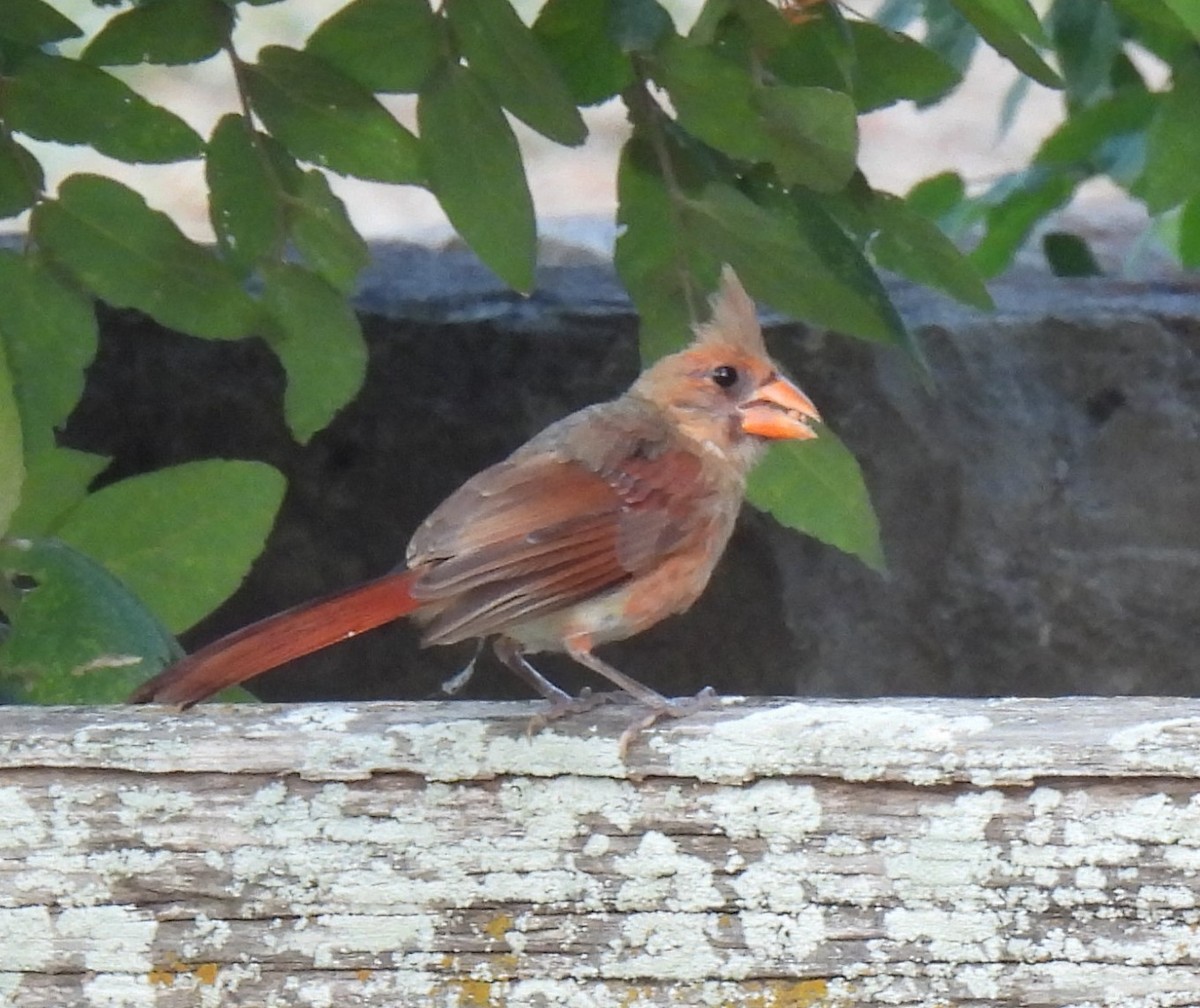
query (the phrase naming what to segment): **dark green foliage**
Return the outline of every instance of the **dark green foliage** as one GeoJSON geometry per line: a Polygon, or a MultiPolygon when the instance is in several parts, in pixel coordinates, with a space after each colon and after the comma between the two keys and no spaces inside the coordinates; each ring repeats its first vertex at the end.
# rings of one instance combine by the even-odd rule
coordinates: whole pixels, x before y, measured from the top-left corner
{"type": "Polygon", "coordinates": [[[520,20],[508,0],[446,0],[445,6],[451,30],[460,55],[465,58],[471,71],[484,81],[501,105],[532,128],[551,139],[569,146],[580,144],[586,136],[586,128],[565,83],[534,35],[520,20]]]}
{"type": "Polygon", "coordinates": [[[1077,235],[1063,232],[1049,232],[1043,236],[1043,250],[1047,260],[1056,276],[1097,276],[1102,272],[1098,263],[1085,241],[1077,235]]]}
{"type": "Polygon", "coordinates": [[[422,183],[418,140],[385,109],[368,89],[313,55],[281,46],[269,46],[260,51],[257,64],[243,66],[241,75],[254,112],[266,127],[295,157],[342,174],[397,184],[422,183]]]}
{"type": "Polygon", "coordinates": [[[80,36],[82,32],[78,27],[43,0],[6,0],[0,24],[0,39],[36,46],[42,45],[80,36]]]}
{"type": "Polygon", "coordinates": [[[419,98],[418,113],[426,171],[433,190],[452,224],[486,264],[515,289],[528,293],[533,286],[536,245],[534,212],[517,141],[497,100],[471,67],[448,62],[428,83],[419,98]]]}
{"type": "Polygon", "coordinates": [[[138,193],[106,177],[80,174],[71,177],[60,187],[58,198],[40,203],[34,212],[30,229],[40,248],[77,279],[81,286],[114,306],[138,308],[171,327],[203,337],[229,339],[250,335],[256,308],[232,272],[221,261],[187,239],[167,215],[149,208],[138,193]]]}
{"type": "MultiPolygon", "coordinates": [[[[888,0],[874,24],[830,3],[787,8],[766,0],[709,0],[682,34],[658,0],[548,0],[528,27],[505,0],[352,0],[334,12],[299,50],[270,44],[252,59],[238,52],[232,36],[240,8],[282,0],[146,0],[119,8],[75,58],[55,47],[83,32],[45,0],[4,0],[0,24],[0,218],[32,210],[25,251],[0,253],[0,535],[0,687],[28,701],[113,700],[177,653],[172,637],[231,593],[261,548],[284,488],[274,470],[245,462],[201,461],[91,489],[108,460],[59,447],[55,435],[78,399],[97,342],[91,299],[137,308],[170,327],[205,338],[265,337],[286,371],[285,419],[299,442],[314,436],[358,391],[367,361],[359,325],[348,303],[368,251],[323,171],[431,189],[460,235],[503,280],[523,292],[533,289],[537,230],[511,115],[560,145],[579,145],[587,134],[580,108],[619,96],[633,129],[619,163],[617,268],[641,315],[643,355],[651,359],[683,344],[725,262],[734,265],[751,292],[776,310],[920,357],[875,270],[885,268],[984,309],[991,303],[982,278],[1001,272],[1034,230],[1089,177],[1106,175],[1173,220],[1182,262],[1200,266],[1200,131],[1192,124],[1200,98],[1200,12],[1195,0],[1053,0],[1042,24],[1028,0],[888,0]],[[1028,165],[973,196],[953,173],[924,181],[904,198],[872,189],[858,169],[857,115],[904,100],[930,104],[952,92],[981,41],[1039,84],[1062,89],[1068,116],[1028,165]],[[72,175],[52,194],[27,138],[88,147],[130,163],[203,159],[215,249],[194,243],[135,191],[105,176],[72,175]],[[211,59],[227,68],[241,102],[203,141],[188,124],[105,69],[130,64],[184,65],[211,59]],[[419,138],[399,123],[377,95],[400,92],[418,95],[419,138]],[[1154,93],[1126,53],[1134,45],[1170,68],[1170,86],[1154,93]],[[969,256],[955,245],[973,226],[980,233],[969,256]]],[[[752,498],[784,521],[881,567],[880,537],[856,461],[827,430],[817,441],[777,448],[753,480],[752,498]]],[[[1078,276],[1097,267],[1081,239],[1052,231],[1042,245],[1055,271],[1078,276]]],[[[1011,92],[1006,115],[1021,103],[1024,84],[1011,92]]]]}
{"type": "Polygon", "coordinates": [[[3,119],[8,128],[37,139],[69,144],[86,144],[111,157],[128,162],[166,163],[199,157],[204,142],[182,119],[142,98],[128,86],[103,71],[82,62],[30,51],[14,61],[14,74],[7,80],[3,97],[3,119]]]}
{"type": "Polygon", "coordinates": [[[370,90],[378,92],[415,92],[420,88],[438,61],[440,40],[438,22],[427,0],[354,0],[324,22],[308,40],[307,51],[321,58],[370,90]]]}
{"type": "Polygon", "coordinates": [[[113,18],[85,49],[82,59],[100,66],[142,63],[177,65],[199,62],[216,54],[228,40],[234,17],[233,10],[221,0],[157,0],[143,4],[113,18]]]}

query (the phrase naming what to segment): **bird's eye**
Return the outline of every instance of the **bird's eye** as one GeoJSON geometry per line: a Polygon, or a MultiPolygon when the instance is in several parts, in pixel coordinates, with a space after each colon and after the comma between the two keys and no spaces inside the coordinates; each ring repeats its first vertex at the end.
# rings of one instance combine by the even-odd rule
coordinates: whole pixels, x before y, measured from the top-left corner
{"type": "Polygon", "coordinates": [[[720,365],[713,369],[711,373],[712,380],[721,388],[729,388],[737,382],[739,376],[737,371],[734,367],[727,365],[720,365]]]}

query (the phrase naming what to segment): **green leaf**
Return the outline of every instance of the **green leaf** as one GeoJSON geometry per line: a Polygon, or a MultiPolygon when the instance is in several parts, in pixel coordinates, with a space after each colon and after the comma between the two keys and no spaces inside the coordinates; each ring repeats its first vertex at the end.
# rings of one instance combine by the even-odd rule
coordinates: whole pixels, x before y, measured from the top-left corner
{"type": "Polygon", "coordinates": [[[618,234],[614,257],[615,267],[639,314],[639,340],[642,359],[647,364],[681,347],[688,341],[691,325],[703,301],[693,286],[688,254],[683,245],[688,237],[680,232],[680,219],[674,210],[646,137],[636,132],[623,149],[618,168],[618,234]]]}
{"type": "Polygon", "coordinates": [[[22,212],[33,204],[44,187],[44,177],[40,163],[26,148],[16,142],[10,135],[0,134],[0,218],[13,216],[22,212]]]}
{"type": "MultiPolygon", "coordinates": [[[[780,82],[803,86],[823,87],[849,93],[853,92],[856,78],[867,68],[860,68],[854,49],[854,24],[840,17],[822,15],[801,25],[791,25],[783,20],[779,11],[756,1],[752,3],[738,3],[736,10],[749,35],[744,61],[764,62],[766,71],[780,82]]],[[[716,42],[722,48],[740,45],[737,35],[727,29],[716,42]]],[[[689,35],[689,39],[696,39],[700,21],[689,35]]]]}
{"type": "Polygon", "coordinates": [[[114,703],[123,701],[137,684],[183,654],[172,637],[146,608],[117,578],[91,559],[67,545],[54,540],[17,540],[0,543],[0,568],[8,581],[17,574],[37,585],[21,594],[17,605],[7,612],[13,629],[0,647],[0,685],[22,702],[48,703],[114,703]]]}
{"type": "Polygon", "coordinates": [[[1183,207],[1178,219],[1178,252],[1181,263],[1185,268],[1194,269],[1200,266],[1200,193],[1190,199],[1183,207]]]}
{"type": "Polygon", "coordinates": [[[1071,174],[1036,166],[1012,177],[1001,190],[1005,195],[987,211],[987,228],[983,237],[970,254],[970,259],[984,278],[994,277],[1005,269],[1037,223],[1069,200],[1076,186],[1076,180],[1071,174]]]}
{"type": "Polygon", "coordinates": [[[1064,232],[1049,232],[1042,237],[1043,251],[1054,275],[1072,277],[1101,275],[1102,271],[1086,241],[1078,235],[1064,232]]]}
{"type": "Polygon", "coordinates": [[[25,452],[27,460],[56,446],[55,430],[64,422],[80,398],[84,385],[84,372],[95,356],[98,330],[90,300],[32,256],[5,250],[0,251],[0,349],[6,357],[21,417],[25,452]]]}
{"type": "Polygon", "coordinates": [[[1200,131],[1197,127],[1196,118],[1200,92],[1200,56],[1192,54],[1175,65],[1172,89],[1161,98],[1158,109],[1148,129],[1145,169],[1134,190],[1145,202],[1150,214],[1157,214],[1187,201],[1200,190],[1200,131]]]}
{"type": "Polygon", "coordinates": [[[517,142],[498,104],[471,69],[449,64],[429,82],[419,99],[418,118],[427,173],[433,190],[452,224],[484,263],[515,289],[527,293],[533,288],[536,253],[536,231],[534,213],[517,142]]]}
{"type": "Polygon", "coordinates": [[[670,16],[657,0],[607,0],[609,36],[623,53],[650,53],[673,31],[673,23],[670,16]]]}
{"type": "Polygon", "coordinates": [[[942,57],[960,73],[964,73],[970,63],[980,37],[973,25],[960,14],[951,0],[925,0],[924,11],[926,26],[924,44],[942,57]]]}
{"type": "Polygon", "coordinates": [[[782,86],[757,87],[753,97],[765,120],[765,128],[772,141],[766,157],[775,165],[782,181],[788,185],[801,184],[819,192],[832,192],[842,188],[855,172],[858,144],[856,112],[852,99],[844,93],[822,88],[782,86]]]}
{"type": "Polygon", "coordinates": [[[1165,6],[1173,12],[1197,41],[1200,41],[1200,5],[1196,4],[1195,0],[1162,0],[1165,6]]]}
{"type": "Polygon", "coordinates": [[[850,21],[849,28],[853,41],[857,69],[853,89],[855,104],[861,113],[885,107],[902,100],[926,103],[937,101],[961,83],[961,73],[938,53],[900,32],[893,32],[871,22],[850,21]]]}
{"type": "Polygon", "coordinates": [[[974,26],[984,40],[1023,73],[1049,88],[1062,89],[1063,81],[1042,59],[1026,39],[1031,38],[1039,42],[1047,41],[1036,14],[1027,0],[950,0],[960,13],[974,26]]]}
{"type": "Polygon", "coordinates": [[[314,170],[302,174],[291,194],[290,217],[292,240],[311,268],[345,296],[354,291],[359,273],[369,263],[370,253],[366,243],[355,229],[342,202],[333,192],[323,174],[314,170]]]}
{"type": "Polygon", "coordinates": [[[345,295],[353,292],[358,274],[370,259],[367,245],[353,227],[342,202],[333,192],[326,177],[318,170],[301,171],[286,150],[271,136],[252,131],[241,116],[229,115],[220,121],[210,141],[206,170],[210,193],[210,218],[225,256],[246,275],[260,263],[281,258],[288,236],[312,268],[345,295]]]}
{"type": "Polygon", "coordinates": [[[817,439],[801,442],[783,442],[772,446],[749,480],[748,499],[756,506],[767,510],[783,524],[799,530],[858,558],[878,572],[886,567],[880,539],[880,531],[858,463],[837,437],[825,427],[820,427],[817,439]]]}
{"type": "Polygon", "coordinates": [[[747,69],[707,48],[676,38],[663,46],[654,70],[655,80],[668,91],[682,126],[695,136],[731,157],[748,162],[773,162],[785,184],[801,183],[824,192],[841,188],[854,170],[857,150],[857,126],[853,101],[844,93],[823,88],[786,85],[758,85],[747,69]]]}
{"type": "Polygon", "coordinates": [[[266,542],[285,489],[285,480],[276,469],[258,462],[207,460],[180,465],[123,480],[89,495],[59,527],[59,538],[97,560],[142,599],[170,631],[179,632],[193,625],[235,591],[266,542]]]}
{"type": "Polygon", "coordinates": [[[33,46],[40,46],[83,35],[82,29],[42,0],[4,0],[3,17],[0,17],[0,38],[33,46]]]}
{"type": "Polygon", "coordinates": [[[1090,107],[1077,110],[1043,142],[1034,159],[1034,164],[1061,167],[1082,167],[1092,170],[1106,170],[1109,166],[1100,156],[1109,140],[1125,134],[1141,134],[1146,130],[1161,102],[1161,96],[1149,92],[1141,87],[1127,87],[1108,98],[1098,101],[1090,107]]]}
{"type": "Polygon", "coordinates": [[[361,85],[314,56],[281,46],[269,46],[260,51],[258,64],[243,66],[243,75],[255,111],[269,131],[297,157],[339,173],[372,180],[402,184],[422,184],[418,141],[361,85]]]}
{"type": "Polygon", "coordinates": [[[880,265],[922,284],[938,288],[960,301],[988,311],[994,307],[994,302],[975,267],[932,221],[913,210],[905,201],[887,193],[873,192],[869,212],[880,229],[871,246],[872,253],[880,265]]]}
{"type": "Polygon", "coordinates": [[[293,264],[270,265],[264,271],[263,303],[275,326],[271,345],[283,364],[287,377],[284,404],[285,418],[298,441],[305,443],[332,420],[333,416],[358,393],[366,373],[367,353],[357,318],[341,294],[320,277],[293,264]]]}
{"type": "Polygon", "coordinates": [[[113,306],[138,308],[168,327],[206,338],[239,338],[250,334],[257,309],[233,273],[209,252],[189,241],[166,215],[148,208],[140,195],[111,179],[90,175],[74,175],[60,185],[58,200],[40,204],[34,211],[30,228],[39,246],[70,271],[90,290],[113,306]]]}
{"type": "Polygon", "coordinates": [[[181,118],[143,98],[125,84],[94,66],[73,60],[33,52],[22,60],[15,74],[6,83],[5,110],[8,127],[37,139],[66,144],[88,144],[102,154],[131,163],[165,163],[197,158],[203,150],[203,141],[181,118]]]}
{"type": "Polygon", "coordinates": [[[373,92],[416,92],[438,63],[440,43],[437,19],[427,0],[355,0],[324,21],[307,41],[306,50],[352,78],[373,92]]]}
{"type": "Polygon", "coordinates": [[[471,69],[488,87],[503,106],[533,129],[562,144],[576,146],[586,138],[587,130],[564,81],[530,29],[521,21],[509,0],[445,0],[445,9],[456,40],[471,69]]]}
{"type": "Polygon", "coordinates": [[[1064,80],[1067,99],[1073,109],[1085,108],[1106,94],[1111,86],[1114,64],[1123,44],[1118,17],[1111,5],[1090,0],[1056,0],[1049,13],[1048,25],[1064,80]]]}
{"type": "MultiPolygon", "coordinates": [[[[1189,44],[1193,44],[1185,25],[1165,3],[1157,2],[1148,3],[1143,0],[1110,0],[1122,22],[1123,32],[1140,46],[1170,65],[1184,53],[1189,44]]],[[[1118,58],[1117,67],[1126,62],[1118,58]]],[[[1126,66],[1123,72],[1128,73],[1130,68],[1126,66]]]]}
{"type": "Polygon", "coordinates": [[[85,49],[81,57],[84,61],[103,66],[145,63],[165,65],[179,65],[200,62],[214,55],[229,42],[234,16],[232,8],[219,0],[154,0],[135,7],[111,19],[85,49]]]}
{"type": "Polygon", "coordinates": [[[1020,108],[1028,96],[1032,85],[1031,79],[1021,74],[1006,90],[1001,103],[995,134],[997,140],[1003,139],[1013,126],[1020,108]]]}
{"type": "MultiPolygon", "coordinates": [[[[750,36],[746,57],[753,53],[755,62],[762,61],[764,70],[780,83],[851,92],[859,70],[854,52],[850,27],[844,18],[823,15],[801,25],[787,24],[773,8],[742,4],[736,9],[750,36]]],[[[737,35],[723,31],[718,46],[738,45],[737,35]]],[[[697,29],[692,29],[688,37],[696,39],[701,23],[697,21],[697,29]]]]}
{"type": "Polygon", "coordinates": [[[0,537],[5,533],[21,499],[25,477],[24,448],[22,438],[22,423],[12,376],[5,355],[0,352],[0,537]]]}
{"type": "Polygon", "coordinates": [[[282,253],[285,237],[285,208],[283,204],[283,182],[267,149],[273,140],[259,133],[240,115],[228,114],[219,121],[212,134],[206,152],[205,175],[209,190],[209,216],[220,247],[226,259],[244,275],[251,273],[259,261],[282,253]]]}
{"type": "Polygon", "coordinates": [[[775,145],[765,128],[764,117],[756,103],[756,91],[753,80],[743,67],[708,48],[693,44],[675,36],[663,46],[654,65],[654,80],[668,92],[680,123],[691,134],[732,157],[752,163],[770,159],[775,145]]]}
{"type": "Polygon", "coordinates": [[[595,105],[616,95],[633,82],[634,76],[630,61],[612,39],[608,30],[609,16],[607,5],[590,0],[550,0],[541,9],[532,27],[532,31],[563,80],[574,102],[584,106],[595,105]]]}
{"type": "Polygon", "coordinates": [[[954,172],[944,172],[922,180],[914,185],[905,198],[910,208],[929,219],[939,220],[951,214],[959,208],[965,198],[965,185],[961,176],[954,172]]]}
{"type": "Polygon", "coordinates": [[[720,259],[733,265],[749,291],[777,309],[802,319],[867,339],[912,347],[905,327],[873,270],[843,231],[815,204],[795,200],[791,216],[781,206],[762,207],[725,183],[708,184],[700,199],[687,199],[687,219],[698,239],[720,259]]]}
{"type": "Polygon", "coordinates": [[[30,458],[26,470],[26,477],[20,505],[12,520],[11,527],[15,535],[38,538],[53,534],[56,526],[83,500],[91,483],[108,464],[108,458],[66,448],[56,447],[42,451],[30,458]]]}

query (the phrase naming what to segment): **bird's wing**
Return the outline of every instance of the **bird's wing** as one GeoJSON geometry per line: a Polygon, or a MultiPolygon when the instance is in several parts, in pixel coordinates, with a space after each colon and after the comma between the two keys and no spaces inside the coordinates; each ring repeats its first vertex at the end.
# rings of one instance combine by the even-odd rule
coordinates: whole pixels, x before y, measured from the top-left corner
{"type": "Polygon", "coordinates": [[[701,457],[672,435],[658,416],[643,404],[622,400],[584,410],[555,424],[508,459],[480,473],[444,502],[416,532],[408,550],[409,566],[422,570],[412,593],[427,603],[426,641],[438,643],[485,635],[563,608],[634,578],[705,531],[714,485],[701,457]]]}

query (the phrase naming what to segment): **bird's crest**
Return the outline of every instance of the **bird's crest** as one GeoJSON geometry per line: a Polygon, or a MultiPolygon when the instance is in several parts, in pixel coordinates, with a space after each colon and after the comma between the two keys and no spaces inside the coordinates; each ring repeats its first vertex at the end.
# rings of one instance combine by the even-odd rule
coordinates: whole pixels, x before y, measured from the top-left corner
{"type": "Polygon", "coordinates": [[[717,343],[735,346],[750,353],[765,355],[766,350],[754,303],[743,287],[736,273],[731,266],[725,265],[722,270],[719,288],[710,301],[711,315],[709,321],[695,326],[696,344],[717,343]]]}

